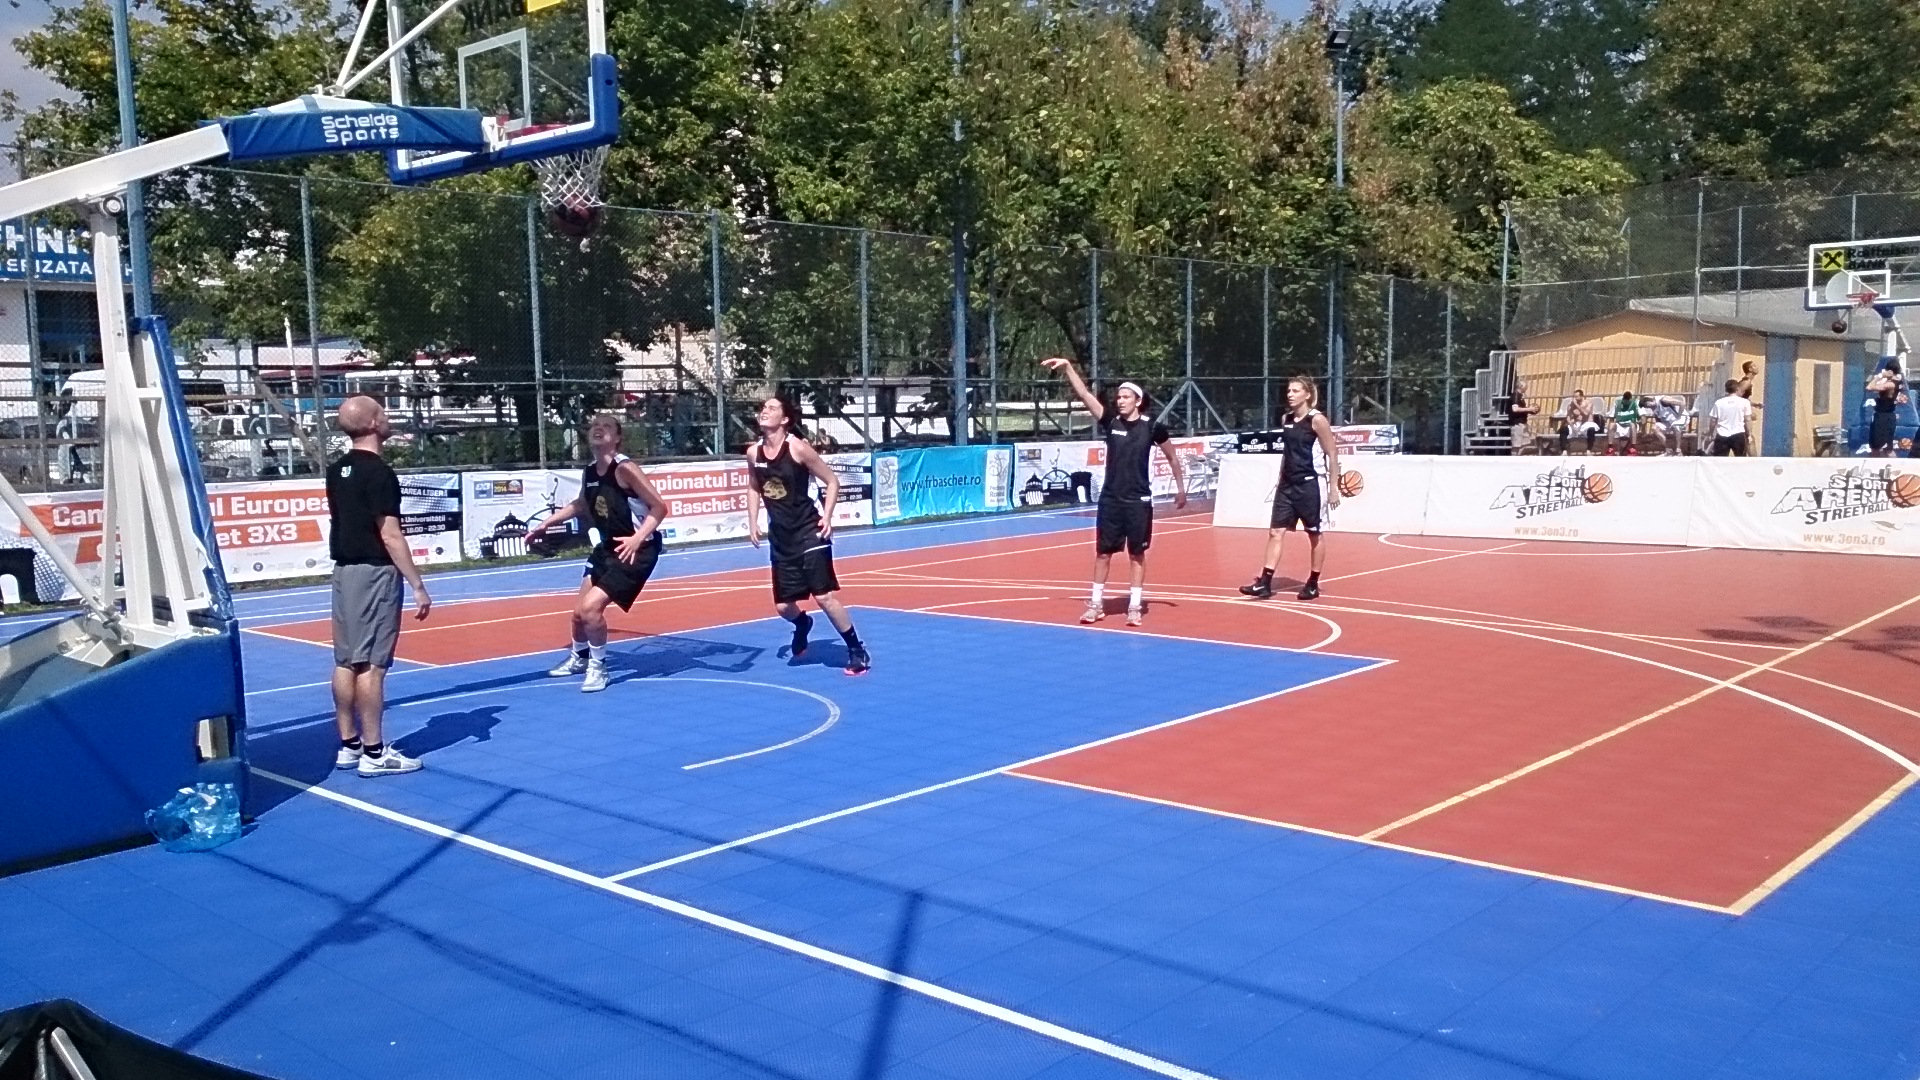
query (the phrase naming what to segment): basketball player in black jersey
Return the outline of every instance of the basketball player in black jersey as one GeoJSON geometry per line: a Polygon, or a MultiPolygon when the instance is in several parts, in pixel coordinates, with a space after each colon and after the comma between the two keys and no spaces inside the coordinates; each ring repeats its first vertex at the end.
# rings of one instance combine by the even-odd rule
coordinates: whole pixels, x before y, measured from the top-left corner
{"type": "Polygon", "coordinates": [[[1070,360],[1053,357],[1042,362],[1045,367],[1063,372],[1074,391],[1099,426],[1105,445],[1106,471],[1096,514],[1096,558],[1088,606],[1080,621],[1089,625],[1105,618],[1104,591],[1113,555],[1124,548],[1132,559],[1127,626],[1141,626],[1145,610],[1143,590],[1147,550],[1151,540],[1153,507],[1149,461],[1152,448],[1157,445],[1170,465],[1176,485],[1175,509],[1183,508],[1186,502],[1185,477],[1165,426],[1144,415],[1145,394],[1138,385],[1125,381],[1116,389],[1112,411],[1088,387],[1070,360]]]}
{"type": "Polygon", "coordinates": [[[756,547],[761,543],[760,510],[766,506],[774,599],[778,614],[793,624],[792,655],[804,655],[813,619],[798,605],[811,597],[842,636],[847,648],[846,674],[859,676],[871,667],[871,659],[836,591],[839,586],[832,562],[831,537],[833,513],[840,485],[831,467],[806,441],[794,433],[798,418],[791,406],[779,397],[765,399],[756,418],[763,436],[746,450],[749,469],[748,510],[749,539],[756,547]],[[816,478],[826,487],[821,507],[810,496],[810,482],[816,478]]]}
{"type": "Polygon", "coordinates": [[[600,536],[589,556],[572,619],[572,648],[567,658],[548,673],[555,677],[585,674],[582,692],[598,692],[609,685],[605,659],[608,630],[604,612],[610,603],[627,612],[657,565],[663,542],[658,530],[668,506],[637,465],[621,452],[622,428],[618,417],[602,413],[589,420],[588,439],[596,459],[584,468],[580,494],[569,506],[546,520],[541,529],[551,529],[575,517],[584,517],[600,536]]]}
{"type": "Polygon", "coordinates": [[[1273,596],[1272,579],[1282,553],[1285,535],[1297,525],[1308,534],[1310,549],[1310,574],[1297,596],[1304,601],[1319,597],[1318,584],[1325,556],[1322,530],[1341,501],[1338,445],[1327,418],[1317,411],[1317,387],[1309,378],[1297,377],[1290,380],[1286,391],[1289,410],[1281,422],[1282,466],[1274,494],[1269,534],[1263,569],[1252,584],[1240,587],[1240,593],[1262,600],[1273,596]]]}

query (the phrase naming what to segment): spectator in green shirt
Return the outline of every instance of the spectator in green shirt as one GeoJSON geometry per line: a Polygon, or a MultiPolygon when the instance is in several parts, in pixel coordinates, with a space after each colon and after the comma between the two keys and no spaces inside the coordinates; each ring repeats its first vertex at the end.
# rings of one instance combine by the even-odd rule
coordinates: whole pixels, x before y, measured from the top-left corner
{"type": "Polygon", "coordinates": [[[1612,442],[1607,453],[1636,454],[1637,429],[1641,418],[1641,406],[1637,396],[1630,391],[1622,393],[1613,410],[1612,442]]]}

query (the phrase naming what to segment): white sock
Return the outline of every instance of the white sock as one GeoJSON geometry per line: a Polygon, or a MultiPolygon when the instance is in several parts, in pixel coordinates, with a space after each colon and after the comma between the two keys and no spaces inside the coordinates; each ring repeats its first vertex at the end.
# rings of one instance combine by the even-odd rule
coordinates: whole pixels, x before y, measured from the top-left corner
{"type": "Polygon", "coordinates": [[[1095,606],[1100,605],[1104,602],[1104,584],[1096,582],[1091,585],[1090,604],[1095,606]]]}
{"type": "Polygon", "coordinates": [[[590,647],[588,642],[583,640],[574,640],[571,646],[573,655],[583,655],[588,653],[590,647]]]}
{"type": "Polygon", "coordinates": [[[1129,595],[1129,610],[1143,610],[1143,587],[1131,587],[1129,595]]]}
{"type": "Polygon", "coordinates": [[[597,662],[604,662],[606,645],[591,645],[588,650],[590,659],[597,662]]]}

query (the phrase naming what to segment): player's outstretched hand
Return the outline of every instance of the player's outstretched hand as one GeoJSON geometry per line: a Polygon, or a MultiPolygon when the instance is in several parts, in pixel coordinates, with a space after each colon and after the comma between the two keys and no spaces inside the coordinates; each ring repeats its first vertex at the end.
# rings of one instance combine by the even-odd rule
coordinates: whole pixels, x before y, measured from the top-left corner
{"type": "Polygon", "coordinates": [[[638,553],[647,539],[637,532],[617,540],[615,547],[616,553],[622,562],[630,565],[634,563],[638,553]]]}
{"type": "Polygon", "coordinates": [[[1041,361],[1043,367],[1055,371],[1061,371],[1072,366],[1072,361],[1068,359],[1059,357],[1053,357],[1041,361]]]}

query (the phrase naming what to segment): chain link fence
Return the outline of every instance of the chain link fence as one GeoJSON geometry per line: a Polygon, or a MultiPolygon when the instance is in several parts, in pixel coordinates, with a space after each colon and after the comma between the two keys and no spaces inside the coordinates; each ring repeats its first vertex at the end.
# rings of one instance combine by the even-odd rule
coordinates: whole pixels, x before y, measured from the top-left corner
{"type": "Polygon", "coordinates": [[[1802,309],[1809,244],[1920,235],[1920,188],[1911,163],[1888,163],[1771,182],[1743,182],[1709,178],[1649,186],[1612,195],[1574,199],[1521,201],[1512,205],[1512,223],[1519,273],[1512,282],[1514,307],[1509,336],[1517,340],[1635,307],[1720,324],[1737,323],[1778,330],[1825,331],[1825,322],[1802,309]]]}
{"type": "MultiPolygon", "coordinates": [[[[970,253],[964,402],[954,402],[952,250],[945,237],[612,207],[587,243],[550,230],[533,198],[486,176],[417,189],[350,179],[197,167],[157,178],[148,189],[155,305],[170,325],[209,479],[312,475],[345,444],[329,420],[345,395],[365,392],[384,400],[399,432],[389,451],[405,467],[503,466],[581,461],[584,418],[602,409],[626,416],[630,454],[672,458],[736,452],[750,439],[758,396],[775,389],[800,401],[814,439],[842,450],[953,442],[958,422],[971,441],[1086,437],[1091,423],[1042,359],[1068,355],[1101,387],[1139,381],[1177,432],[1200,433],[1267,428],[1283,407],[1289,376],[1317,378],[1325,401],[1334,347],[1327,271],[1077,249],[984,249],[970,253]]],[[[80,221],[57,217],[0,224],[0,467],[23,490],[97,484],[99,331],[80,221]]],[[[1459,444],[1461,394],[1498,340],[1500,288],[1347,275],[1338,289],[1347,393],[1340,421],[1403,424],[1410,450],[1448,453],[1459,444]]]]}

